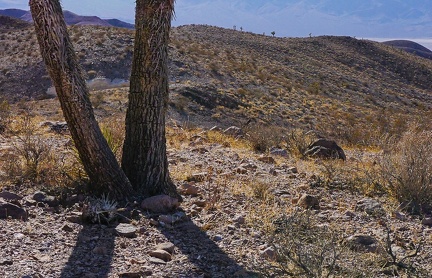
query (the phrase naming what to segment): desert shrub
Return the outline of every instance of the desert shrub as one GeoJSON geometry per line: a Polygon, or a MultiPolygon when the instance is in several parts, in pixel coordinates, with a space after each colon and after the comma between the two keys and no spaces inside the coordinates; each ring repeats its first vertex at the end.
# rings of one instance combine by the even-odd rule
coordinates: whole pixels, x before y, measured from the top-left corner
{"type": "Polygon", "coordinates": [[[405,133],[398,142],[390,142],[385,150],[380,163],[384,182],[388,192],[408,211],[415,214],[422,213],[427,213],[432,211],[432,154],[431,150],[432,142],[432,131],[417,131],[413,128],[405,133]]]}
{"type": "Polygon", "coordinates": [[[289,131],[284,138],[287,150],[294,156],[299,157],[303,157],[304,154],[307,148],[317,137],[313,131],[306,131],[298,129],[294,129],[290,131],[289,131]]]}
{"type": "Polygon", "coordinates": [[[121,157],[121,153],[124,139],[124,126],[123,122],[116,120],[112,119],[111,121],[105,121],[105,122],[101,124],[101,129],[102,133],[106,140],[109,146],[115,155],[118,161],[120,161],[121,157]]]}
{"type": "Polygon", "coordinates": [[[1,100],[0,98],[0,134],[4,132],[7,128],[7,127],[10,122],[10,117],[11,113],[10,112],[10,108],[9,103],[5,100],[1,100]]]}
{"type": "Polygon", "coordinates": [[[247,135],[246,137],[250,142],[254,151],[262,153],[268,152],[271,147],[281,147],[283,139],[283,131],[280,127],[274,126],[269,126],[262,124],[257,124],[249,126],[245,130],[247,135]]]}
{"type": "Polygon", "coordinates": [[[275,263],[272,272],[277,275],[276,277],[284,276],[299,277],[330,277],[334,274],[336,265],[339,258],[340,251],[337,243],[338,239],[336,235],[328,226],[318,225],[319,223],[312,218],[310,211],[301,212],[297,211],[291,215],[285,215],[274,221],[275,230],[270,236],[269,241],[275,252],[275,263]]]}
{"type": "MultiPolygon", "coordinates": [[[[5,172],[16,177],[19,176],[23,179],[34,181],[37,181],[46,170],[44,169],[52,158],[51,145],[47,139],[37,132],[39,128],[37,124],[34,121],[34,116],[27,112],[26,111],[21,117],[16,120],[11,128],[11,131],[16,138],[16,139],[12,145],[12,150],[6,158],[8,160],[4,167],[5,172]]],[[[15,178],[11,176],[10,178],[15,178]]]]}

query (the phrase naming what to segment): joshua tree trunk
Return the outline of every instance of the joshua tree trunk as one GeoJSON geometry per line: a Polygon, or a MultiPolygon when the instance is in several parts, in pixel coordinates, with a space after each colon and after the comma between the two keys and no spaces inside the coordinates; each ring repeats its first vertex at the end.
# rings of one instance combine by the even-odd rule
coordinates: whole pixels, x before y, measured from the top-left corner
{"type": "Polygon", "coordinates": [[[170,178],[166,153],[165,122],[165,116],[168,100],[168,77],[167,60],[168,56],[167,49],[174,6],[174,0],[136,0],[136,6],[134,54],[130,82],[129,103],[126,118],[126,135],[123,148],[122,167],[136,191],[149,196],[163,193],[179,198],[175,186],[170,178]]]}
{"type": "Polygon", "coordinates": [[[115,199],[121,199],[132,195],[133,189],[125,174],[120,167],[102,134],[94,115],[85,81],[71,42],[67,30],[59,0],[30,0],[30,5],[41,53],[46,65],[49,74],[55,86],[62,110],[81,160],[93,186],[111,194],[115,199]]]}

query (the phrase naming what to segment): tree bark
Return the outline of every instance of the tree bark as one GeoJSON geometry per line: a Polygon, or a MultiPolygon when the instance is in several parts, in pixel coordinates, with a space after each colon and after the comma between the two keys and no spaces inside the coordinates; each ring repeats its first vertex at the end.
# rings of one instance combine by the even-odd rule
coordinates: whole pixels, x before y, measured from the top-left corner
{"type": "Polygon", "coordinates": [[[134,53],[130,81],[129,102],[126,117],[126,133],[123,150],[122,167],[133,186],[134,190],[148,196],[164,194],[179,198],[175,186],[170,178],[166,152],[165,121],[168,99],[168,68],[167,63],[168,55],[167,50],[172,17],[174,9],[174,0],[136,0],[136,8],[134,53]]]}
{"type": "Polygon", "coordinates": [[[30,6],[41,53],[56,90],[64,116],[70,130],[72,138],[77,149],[81,160],[93,186],[101,191],[110,193],[112,198],[123,199],[133,194],[133,189],[125,174],[120,167],[102,134],[94,115],[89,96],[88,89],[69,36],[59,0],[30,0],[30,6]]]}

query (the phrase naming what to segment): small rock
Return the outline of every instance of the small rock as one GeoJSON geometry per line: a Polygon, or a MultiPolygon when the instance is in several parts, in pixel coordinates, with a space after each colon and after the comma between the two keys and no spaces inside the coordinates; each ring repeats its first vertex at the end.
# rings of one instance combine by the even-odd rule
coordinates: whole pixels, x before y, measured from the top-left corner
{"type": "Polygon", "coordinates": [[[158,250],[150,251],[149,254],[150,256],[156,258],[163,260],[165,262],[167,262],[171,260],[172,256],[170,253],[164,250],[156,249],[158,250]]]}
{"type": "Polygon", "coordinates": [[[64,231],[69,232],[73,232],[74,229],[67,224],[64,224],[61,229],[64,231]]]}
{"type": "Polygon", "coordinates": [[[287,157],[288,155],[288,151],[284,149],[276,148],[275,149],[274,147],[270,149],[270,154],[272,155],[276,155],[284,157],[287,157]]]}
{"type": "Polygon", "coordinates": [[[201,154],[203,154],[209,152],[206,148],[200,147],[198,148],[192,149],[192,152],[197,152],[201,154]]]}
{"type": "Polygon", "coordinates": [[[7,258],[1,258],[0,261],[0,266],[13,265],[13,260],[9,257],[5,257],[7,258]]]}
{"type": "Polygon", "coordinates": [[[99,255],[107,255],[108,253],[107,247],[106,249],[104,246],[95,246],[97,247],[93,248],[92,253],[99,255]]]}
{"type": "Polygon", "coordinates": [[[121,273],[119,274],[119,278],[140,278],[150,276],[154,273],[150,270],[144,270],[146,271],[139,270],[141,271],[133,272],[127,272],[121,273]]]}
{"type": "Polygon", "coordinates": [[[150,257],[149,261],[152,263],[157,264],[165,264],[167,263],[163,260],[155,257],[150,257]]]}
{"type": "Polygon", "coordinates": [[[121,236],[123,237],[132,238],[136,236],[137,228],[138,227],[132,226],[134,225],[124,223],[120,223],[115,229],[116,233],[121,236]]]}
{"type": "Polygon", "coordinates": [[[350,249],[357,251],[364,251],[374,253],[378,252],[379,248],[379,245],[377,240],[371,236],[358,234],[359,235],[355,235],[351,236],[346,240],[348,245],[350,249]]]}
{"type": "Polygon", "coordinates": [[[249,170],[254,170],[258,168],[255,164],[248,162],[244,162],[246,163],[241,163],[239,167],[249,170]]]}
{"type": "Polygon", "coordinates": [[[66,220],[73,223],[80,223],[82,220],[82,213],[80,212],[71,212],[70,214],[66,216],[66,220]]]}
{"type": "Polygon", "coordinates": [[[290,167],[286,170],[293,172],[291,173],[297,174],[298,173],[298,169],[295,167],[290,167]]]}
{"type": "Polygon", "coordinates": [[[223,238],[223,236],[221,235],[215,235],[213,238],[214,241],[217,242],[222,240],[223,238]]]}
{"type": "Polygon", "coordinates": [[[306,194],[303,194],[300,198],[297,203],[297,205],[305,209],[319,209],[319,200],[314,196],[306,194]]]}
{"type": "Polygon", "coordinates": [[[207,201],[203,200],[195,200],[194,199],[193,204],[199,207],[205,207],[207,205],[207,201]]]}
{"type": "Polygon", "coordinates": [[[276,162],[273,157],[269,156],[265,156],[263,157],[259,157],[258,160],[259,161],[266,163],[273,164],[277,163],[276,162]]]}
{"type": "Polygon", "coordinates": [[[170,212],[176,209],[179,205],[179,201],[175,198],[171,197],[167,195],[159,195],[144,199],[141,204],[142,208],[153,212],[160,213],[165,213],[170,212]]]}
{"type": "Polygon", "coordinates": [[[23,199],[23,197],[14,193],[6,191],[2,191],[1,193],[0,191],[0,198],[2,198],[7,201],[11,202],[12,201],[18,201],[22,199],[23,199]]]}
{"type": "Polygon", "coordinates": [[[179,212],[172,215],[160,215],[158,218],[159,221],[165,223],[165,224],[169,224],[171,225],[181,221],[182,220],[186,218],[186,216],[183,212],[179,212]]]}
{"type": "Polygon", "coordinates": [[[208,177],[208,173],[206,172],[203,172],[199,173],[195,173],[191,175],[193,176],[188,177],[187,180],[189,182],[199,182],[203,181],[208,177]]]}
{"type": "Polygon", "coordinates": [[[276,253],[273,248],[274,247],[268,247],[262,251],[260,251],[260,256],[265,259],[271,260],[275,260],[276,258],[276,253]]]}
{"type": "Polygon", "coordinates": [[[156,250],[163,250],[171,254],[173,254],[175,246],[174,244],[170,242],[165,242],[167,243],[162,243],[156,246],[156,250]]]}
{"type": "Polygon", "coordinates": [[[423,225],[432,227],[432,217],[426,217],[422,219],[422,223],[423,225]]]}
{"type": "Polygon", "coordinates": [[[403,213],[399,212],[395,211],[397,212],[394,212],[394,217],[399,220],[404,221],[408,220],[407,219],[406,215],[403,213]]]}
{"type": "Polygon", "coordinates": [[[241,225],[245,223],[245,217],[241,215],[236,215],[235,217],[234,215],[233,222],[235,223],[241,225]]]}
{"type": "Polygon", "coordinates": [[[42,191],[38,191],[33,195],[32,199],[39,203],[47,204],[47,205],[51,207],[55,207],[59,205],[59,203],[57,199],[53,196],[51,196],[42,191]]]}
{"type": "Polygon", "coordinates": [[[356,216],[357,215],[353,212],[349,210],[348,210],[346,211],[345,211],[344,215],[349,217],[352,218],[356,216]]]}
{"type": "Polygon", "coordinates": [[[16,239],[20,240],[26,237],[25,236],[23,233],[16,233],[12,236],[14,236],[14,239],[16,239]]]}
{"type": "Polygon", "coordinates": [[[38,255],[33,255],[33,258],[39,261],[40,262],[47,263],[51,261],[51,257],[47,255],[37,254],[38,255]]]}
{"type": "Polygon", "coordinates": [[[248,172],[248,170],[242,167],[237,167],[236,169],[236,173],[241,174],[247,174],[248,172]]]}
{"type": "Polygon", "coordinates": [[[150,225],[154,226],[158,226],[159,224],[159,222],[158,221],[154,219],[150,219],[149,222],[150,225]]]}
{"type": "Polygon", "coordinates": [[[377,216],[385,214],[385,212],[383,208],[382,207],[381,203],[373,199],[367,198],[365,198],[357,202],[355,209],[357,211],[363,211],[367,213],[368,215],[377,216]]]}
{"type": "Polygon", "coordinates": [[[223,133],[228,135],[235,136],[239,136],[243,135],[243,132],[241,128],[234,126],[230,126],[232,127],[229,127],[223,131],[223,133]]]}
{"type": "Polygon", "coordinates": [[[15,219],[27,220],[27,211],[24,209],[14,204],[5,201],[1,199],[0,200],[0,219],[6,219],[10,217],[10,218],[15,219]]]}
{"type": "Polygon", "coordinates": [[[199,191],[198,187],[191,185],[187,183],[183,183],[185,184],[181,185],[180,192],[181,194],[186,195],[197,196],[199,191]]]}

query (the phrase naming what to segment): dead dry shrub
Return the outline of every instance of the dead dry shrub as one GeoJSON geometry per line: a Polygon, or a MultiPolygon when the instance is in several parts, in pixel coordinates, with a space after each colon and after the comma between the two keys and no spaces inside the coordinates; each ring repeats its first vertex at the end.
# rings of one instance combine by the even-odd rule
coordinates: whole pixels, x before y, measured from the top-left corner
{"type": "Polygon", "coordinates": [[[300,158],[304,157],[304,154],[308,147],[313,141],[317,139],[315,132],[311,131],[306,131],[299,129],[294,129],[289,132],[288,132],[284,138],[287,150],[294,156],[300,158]]]}
{"type": "Polygon", "coordinates": [[[245,128],[246,134],[246,139],[249,140],[252,146],[253,150],[259,153],[264,153],[268,152],[271,147],[281,147],[283,139],[283,131],[280,127],[274,126],[270,126],[263,124],[255,124],[245,128]]]}
{"type": "Polygon", "coordinates": [[[333,277],[337,264],[341,250],[337,243],[338,239],[335,232],[331,230],[328,226],[322,225],[312,218],[310,211],[297,211],[290,215],[285,215],[279,218],[274,221],[274,232],[269,235],[269,241],[275,252],[274,263],[270,271],[277,277],[333,277]]]}
{"type": "Polygon", "coordinates": [[[418,131],[414,127],[404,134],[400,140],[396,142],[388,142],[380,163],[383,178],[388,193],[392,196],[409,212],[414,214],[425,213],[430,213],[432,210],[432,154],[431,150],[432,142],[432,131],[418,131]]]}

